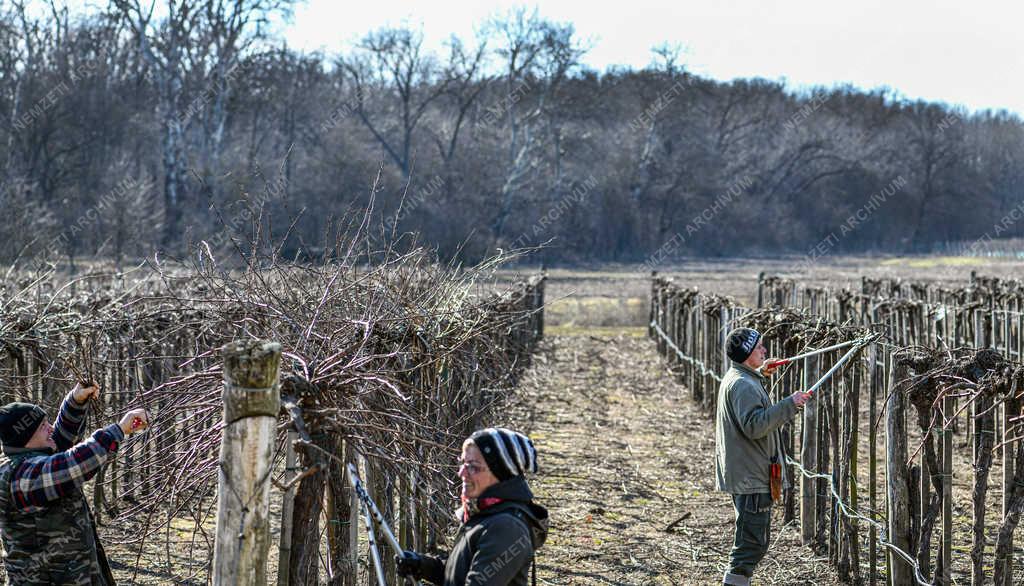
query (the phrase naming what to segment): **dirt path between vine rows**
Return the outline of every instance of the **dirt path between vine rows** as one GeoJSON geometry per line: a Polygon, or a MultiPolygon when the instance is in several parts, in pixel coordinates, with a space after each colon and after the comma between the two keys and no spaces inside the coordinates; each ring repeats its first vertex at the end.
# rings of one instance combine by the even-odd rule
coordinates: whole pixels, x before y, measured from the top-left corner
{"type": "MultiPolygon", "coordinates": [[[[549,507],[552,518],[552,532],[538,559],[538,583],[563,585],[592,584],[639,585],[720,584],[732,541],[733,511],[728,496],[713,490],[714,423],[689,399],[685,388],[672,381],[643,328],[628,328],[614,334],[559,336],[548,337],[516,392],[523,398],[513,419],[533,437],[539,452],[541,472],[533,482],[538,501],[549,507]]],[[[755,578],[754,584],[835,584],[839,582],[826,560],[799,545],[798,527],[781,527],[781,509],[775,508],[771,550],[755,578]]]]}

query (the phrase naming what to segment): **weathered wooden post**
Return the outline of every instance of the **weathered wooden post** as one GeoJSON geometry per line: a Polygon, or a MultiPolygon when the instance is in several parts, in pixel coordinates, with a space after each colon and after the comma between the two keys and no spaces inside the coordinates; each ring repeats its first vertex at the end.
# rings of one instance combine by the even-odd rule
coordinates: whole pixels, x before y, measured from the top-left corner
{"type": "MultiPolygon", "coordinates": [[[[974,471],[972,498],[973,512],[973,543],[971,552],[973,584],[982,584],[984,579],[984,566],[986,498],[995,436],[995,418],[991,410],[992,398],[981,393],[971,404],[972,419],[974,426],[974,441],[973,445],[974,471]]],[[[988,311],[975,311],[975,348],[982,349],[994,346],[995,341],[991,335],[991,305],[994,299],[990,295],[988,311]]]]}
{"type": "Polygon", "coordinates": [[[298,439],[298,435],[294,430],[290,430],[287,435],[286,445],[285,482],[288,487],[283,497],[281,534],[279,542],[278,555],[278,586],[285,586],[289,585],[289,574],[292,538],[294,502],[295,498],[295,487],[292,482],[297,474],[297,455],[293,443],[298,439]]]}
{"type": "Polygon", "coordinates": [[[699,405],[703,400],[700,387],[696,382],[697,378],[697,370],[696,366],[693,362],[697,356],[697,322],[696,313],[693,309],[695,302],[694,298],[690,297],[686,305],[686,354],[691,359],[687,364],[687,380],[686,384],[690,387],[690,394],[693,398],[693,401],[699,405]]]}
{"type": "Polygon", "coordinates": [[[723,377],[730,367],[730,360],[725,352],[727,336],[732,327],[730,322],[732,317],[730,309],[723,305],[720,310],[719,341],[719,347],[721,350],[721,360],[722,368],[721,372],[723,377]]]}
{"type": "MultiPolygon", "coordinates": [[[[893,353],[891,369],[890,395],[886,404],[886,455],[889,528],[889,541],[896,547],[907,553],[910,549],[909,531],[910,533],[909,472],[907,463],[908,442],[905,419],[905,395],[897,386],[907,377],[908,367],[898,362],[898,356],[893,353]]],[[[890,584],[894,586],[911,585],[913,576],[912,567],[900,556],[888,550],[887,555],[890,584]]]]}
{"type": "MultiPolygon", "coordinates": [[[[817,407],[818,397],[815,393],[804,407],[801,431],[801,467],[808,472],[818,472],[818,429],[817,407]]],[[[800,489],[800,505],[801,539],[802,545],[808,546],[812,544],[815,536],[816,520],[816,508],[815,504],[816,488],[816,480],[805,476],[801,476],[800,489]]],[[[816,380],[818,372],[818,356],[804,358],[803,371],[803,391],[811,387],[816,380]]]]}
{"type": "MultiPolygon", "coordinates": [[[[1012,511],[1012,499],[1016,469],[1021,463],[1015,462],[1016,446],[1013,430],[1013,419],[1019,412],[1019,404],[1011,389],[1011,394],[1002,405],[1003,427],[1002,450],[1003,469],[1002,486],[1002,518],[1005,519],[1012,511]]],[[[1013,300],[1013,309],[1017,319],[1011,320],[1010,314],[1006,313],[1006,358],[1012,360],[1015,353],[1018,361],[1024,359],[1024,316],[1021,312],[1021,299],[1018,297],[1013,300]],[[1011,328],[1011,322],[1015,322],[1016,328],[1011,328]]],[[[1005,586],[1012,584],[1013,570],[1013,560],[1012,556],[996,560],[997,565],[1002,565],[1005,586]]],[[[1012,531],[1009,536],[1008,551],[1013,552],[1012,531]]],[[[1009,309],[1011,305],[1007,303],[1005,308],[1009,309]]]]}
{"type": "Polygon", "coordinates": [[[712,325],[711,316],[706,312],[702,312],[703,323],[703,327],[705,331],[706,344],[704,349],[705,353],[702,359],[704,367],[707,371],[705,378],[707,391],[705,394],[705,413],[714,413],[717,403],[717,383],[714,378],[713,366],[718,358],[716,352],[717,348],[716,339],[716,332],[712,325]]]}
{"type": "MultiPolygon", "coordinates": [[[[808,472],[818,472],[818,410],[819,394],[815,393],[804,407],[801,431],[801,467],[808,472]]],[[[812,545],[815,535],[817,511],[816,506],[816,480],[801,475],[800,495],[801,544],[806,546],[812,545]]],[[[817,379],[818,373],[819,356],[804,358],[803,369],[803,390],[810,388],[817,379]]],[[[810,313],[815,316],[817,308],[816,300],[812,297],[810,301],[810,313]]]]}
{"type": "Polygon", "coordinates": [[[955,418],[955,400],[947,394],[943,399],[943,420],[944,426],[941,431],[942,445],[943,494],[941,563],[942,567],[942,576],[936,576],[938,583],[947,586],[951,584],[952,545],[953,518],[952,498],[953,465],[952,459],[953,445],[953,431],[950,426],[951,420],[955,418]]]}
{"type": "MultiPolygon", "coordinates": [[[[676,330],[674,326],[675,321],[673,317],[677,314],[680,300],[677,289],[669,293],[666,306],[668,311],[662,320],[662,329],[672,343],[678,344],[678,338],[676,330]]],[[[665,348],[665,358],[670,372],[674,372],[678,364],[681,360],[677,353],[672,350],[666,341],[665,348]]]]}
{"type": "Polygon", "coordinates": [[[212,581],[215,586],[243,584],[262,585],[267,584],[267,565],[269,549],[269,496],[272,450],[275,436],[276,420],[280,407],[279,385],[280,345],[274,342],[245,340],[232,342],[223,347],[224,405],[224,427],[219,460],[218,507],[212,581]]]}
{"type": "Polygon", "coordinates": [[[536,322],[535,343],[543,339],[544,333],[544,321],[545,289],[547,278],[547,269],[543,267],[541,275],[535,290],[535,296],[536,322]]]}
{"type": "MultiPolygon", "coordinates": [[[[654,324],[658,318],[658,311],[657,313],[659,291],[658,276],[657,270],[651,270],[651,301],[648,330],[648,336],[657,340],[658,338],[655,333],[654,324]]],[[[658,343],[660,348],[660,339],[658,343]]]]}
{"type": "Polygon", "coordinates": [[[765,275],[764,271],[760,271],[757,277],[757,308],[762,308],[764,305],[764,289],[765,291],[764,279],[765,275]]]}
{"type": "MultiPolygon", "coordinates": [[[[688,353],[687,346],[689,339],[689,333],[687,327],[687,318],[688,313],[687,308],[688,303],[685,297],[681,301],[680,307],[673,317],[675,322],[679,338],[678,345],[679,349],[687,356],[692,356],[688,353]]],[[[690,363],[684,360],[680,365],[675,378],[678,383],[687,387],[691,387],[688,381],[687,373],[690,363]]]]}
{"type": "Polygon", "coordinates": [[[359,505],[353,503],[354,492],[351,487],[343,462],[355,462],[355,456],[349,443],[339,438],[333,439],[334,450],[343,460],[332,459],[326,483],[326,508],[329,561],[333,579],[328,582],[333,586],[354,586],[359,583],[357,567],[358,541],[359,505]]]}

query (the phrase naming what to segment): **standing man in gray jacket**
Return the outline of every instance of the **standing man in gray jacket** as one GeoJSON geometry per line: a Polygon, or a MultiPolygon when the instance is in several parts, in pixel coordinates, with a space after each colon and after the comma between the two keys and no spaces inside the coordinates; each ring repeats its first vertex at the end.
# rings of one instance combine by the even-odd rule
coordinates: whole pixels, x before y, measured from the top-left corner
{"type": "MultiPolygon", "coordinates": [[[[766,351],[758,331],[747,328],[737,328],[730,333],[726,342],[726,354],[732,362],[719,387],[716,417],[716,489],[731,493],[736,514],[734,544],[730,554],[729,568],[723,577],[723,585],[749,586],[754,569],[767,552],[769,545],[771,506],[772,502],[771,477],[772,464],[777,464],[780,475],[784,474],[784,454],[779,429],[794,416],[811,395],[800,390],[773,405],[765,386],[766,377],[774,373],[774,367],[759,371],[765,361],[766,351]]],[[[780,476],[778,481],[785,482],[784,476],[780,476]]]]}

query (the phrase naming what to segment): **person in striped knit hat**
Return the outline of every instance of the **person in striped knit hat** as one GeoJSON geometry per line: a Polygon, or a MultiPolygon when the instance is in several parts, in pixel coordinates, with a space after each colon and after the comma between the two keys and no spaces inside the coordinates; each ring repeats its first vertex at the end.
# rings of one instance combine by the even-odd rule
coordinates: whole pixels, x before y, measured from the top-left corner
{"type": "Polygon", "coordinates": [[[407,551],[396,558],[400,575],[428,581],[440,586],[526,586],[536,550],[542,546],[547,536],[548,511],[534,502],[524,474],[537,472],[537,454],[532,441],[522,433],[503,428],[486,428],[473,433],[463,444],[458,474],[462,480],[461,505],[456,513],[460,526],[451,551],[445,555],[433,556],[407,551]]]}

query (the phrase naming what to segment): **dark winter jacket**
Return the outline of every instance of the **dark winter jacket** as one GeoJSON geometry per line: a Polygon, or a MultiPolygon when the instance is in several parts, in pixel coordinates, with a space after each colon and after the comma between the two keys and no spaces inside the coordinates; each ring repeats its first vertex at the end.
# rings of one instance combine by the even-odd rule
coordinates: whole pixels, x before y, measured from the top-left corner
{"type": "MultiPolygon", "coordinates": [[[[535,552],[546,540],[548,525],[548,514],[546,509],[532,502],[533,496],[525,479],[521,475],[489,487],[480,496],[478,501],[497,498],[503,501],[474,513],[459,529],[451,553],[443,557],[424,556],[422,578],[441,586],[528,586],[530,568],[535,552]]],[[[461,508],[457,514],[462,518],[461,508]]]]}

